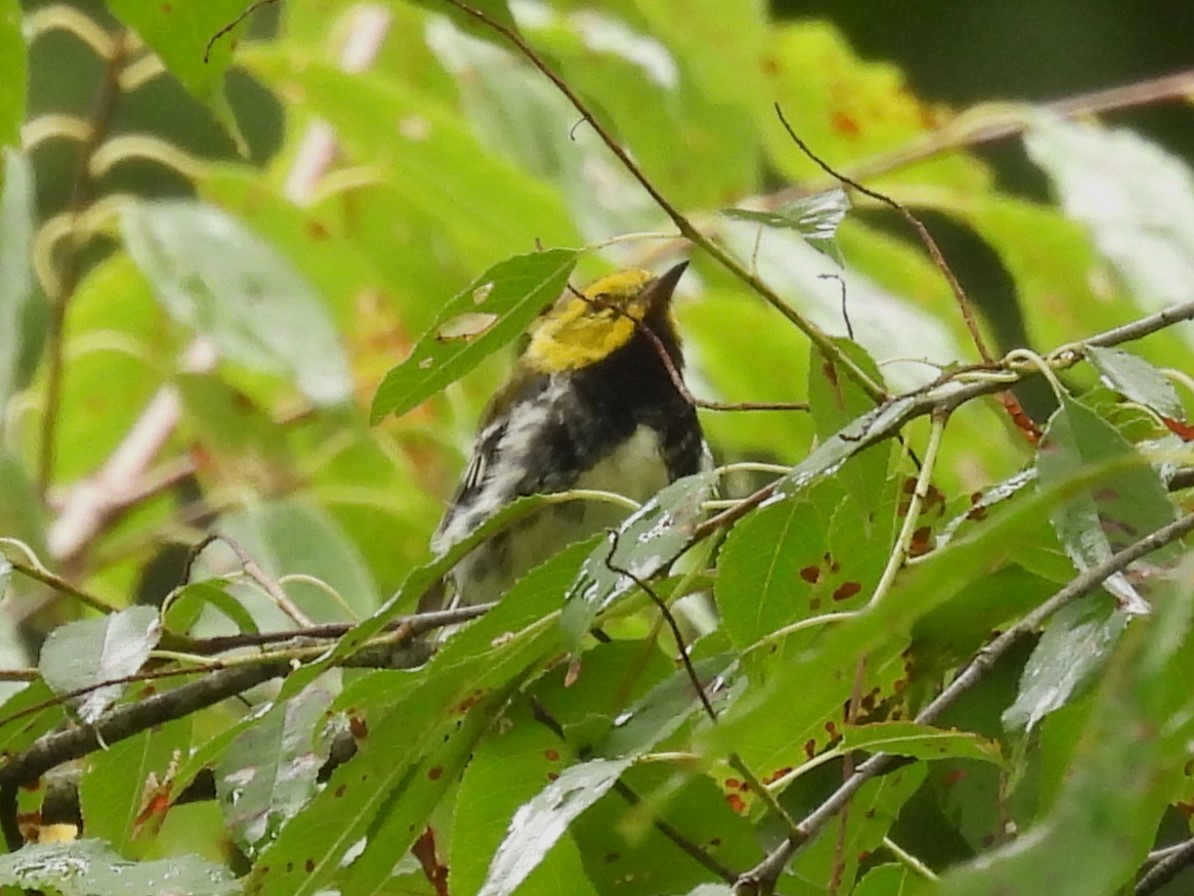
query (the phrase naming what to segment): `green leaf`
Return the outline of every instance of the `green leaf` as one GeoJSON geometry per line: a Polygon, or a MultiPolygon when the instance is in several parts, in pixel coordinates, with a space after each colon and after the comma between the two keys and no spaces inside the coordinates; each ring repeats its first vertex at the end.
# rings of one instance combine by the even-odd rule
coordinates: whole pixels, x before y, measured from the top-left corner
{"type": "Polygon", "coordinates": [[[853,896],[911,896],[920,879],[906,866],[898,864],[887,864],[871,868],[861,880],[853,892],[853,896]]]}
{"type": "Polygon", "coordinates": [[[1163,373],[1139,356],[1120,349],[1090,346],[1085,349],[1085,355],[1097,369],[1104,383],[1130,400],[1151,408],[1163,416],[1175,419],[1183,419],[1184,409],[1173,385],[1163,373]]]}
{"type": "Polygon", "coordinates": [[[1190,587],[1188,563],[1177,581],[1157,582],[1156,619],[1127,627],[1088,714],[1084,732],[1065,775],[1063,789],[1047,812],[1006,846],[990,851],[943,876],[937,891],[944,896],[995,896],[1010,893],[1049,893],[1059,896],[1110,896],[1129,886],[1147,855],[1188,755],[1192,700],[1187,678],[1193,670],[1190,603],[1180,598],[1190,587]],[[1083,855],[1083,862],[1059,862],[1059,857],[1083,855]]]}
{"type": "Polygon", "coordinates": [[[237,22],[238,17],[250,6],[250,0],[204,0],[200,2],[146,3],[141,0],[110,0],[111,11],[133,29],[157,54],[170,72],[188,92],[210,108],[216,119],[243,150],[243,141],[223,91],[225,74],[232,60],[237,41],[245,29],[246,21],[237,22]],[[230,25],[232,30],[220,35],[230,25]]]}
{"type": "Polygon", "coordinates": [[[768,227],[795,231],[807,242],[815,248],[828,254],[841,264],[841,260],[833,242],[839,226],[850,208],[848,196],[842,188],[836,187],[827,191],[800,198],[779,207],[774,211],[760,211],[737,208],[722,209],[721,214],[732,219],[757,223],[768,227]]]}
{"type": "Polygon", "coordinates": [[[61,724],[65,716],[62,705],[54,699],[54,693],[43,680],[37,680],[8,698],[0,708],[0,755],[15,755],[28,747],[40,736],[61,724]]]}
{"type": "Polygon", "coordinates": [[[1080,696],[1105,666],[1127,624],[1127,614],[1117,611],[1113,602],[1096,596],[1067,605],[1050,620],[1023,671],[1016,702],[1003,713],[1003,723],[1010,730],[1031,731],[1042,718],[1080,696]]]}
{"type": "MultiPolygon", "coordinates": [[[[587,877],[598,892],[634,896],[657,896],[661,893],[679,893],[711,878],[710,870],[685,853],[658,829],[665,825],[727,869],[745,869],[754,866],[763,856],[758,833],[747,815],[737,814],[727,801],[727,794],[710,776],[683,773],[670,763],[641,762],[628,770],[622,780],[639,801],[611,791],[571,824],[568,832],[580,848],[587,877]]],[[[549,853],[548,862],[555,856],[558,848],[549,853]]]]}
{"type": "Polygon", "coordinates": [[[506,839],[493,857],[485,882],[477,896],[510,896],[542,860],[550,848],[564,833],[570,823],[608,791],[634,760],[628,757],[619,759],[594,759],[565,769],[540,793],[516,812],[506,839]]]}
{"type": "Polygon", "coordinates": [[[571,546],[524,576],[492,611],[451,638],[426,666],[412,672],[395,673],[395,701],[361,717],[368,732],[352,762],[339,766],[323,790],[284,829],[256,863],[248,892],[297,896],[317,891],[334,874],[347,851],[376,828],[387,830],[386,838],[370,838],[359,860],[366,863],[355,873],[361,886],[375,886],[383,854],[388,860],[386,872],[422,829],[427,815],[466,760],[469,750],[503,700],[504,688],[555,647],[555,630],[543,620],[558,606],[559,597],[592,545],[584,542],[571,546]]]}
{"type": "MultiPolygon", "coordinates": [[[[27,86],[27,54],[26,43],[21,31],[22,9],[19,4],[8,4],[0,13],[0,83],[6,85],[5,90],[0,92],[0,147],[15,147],[20,145],[20,127],[24,123],[27,86]]],[[[1,246],[7,241],[0,241],[1,246]]],[[[0,397],[4,394],[0,389],[0,397]]]]}
{"type": "Polygon", "coordinates": [[[681,478],[670,484],[628,517],[613,534],[594,549],[567,593],[561,618],[561,627],[570,649],[576,654],[596,615],[619,597],[637,587],[632,578],[619,570],[624,570],[641,579],[648,579],[665,570],[676,558],[691,539],[693,530],[704,514],[703,505],[713,490],[717,478],[715,472],[707,471],[681,478]]]}
{"type": "MultiPolygon", "coordinates": [[[[461,34],[445,22],[431,22],[427,42],[445,67],[455,75],[467,115],[489,151],[516,160],[524,169],[559,188],[585,241],[595,245],[627,231],[648,231],[660,228],[666,219],[659,207],[609,152],[603,141],[591,127],[575,128],[577,110],[555,86],[506,47],[499,48],[461,34]],[[601,202],[593,202],[594,190],[600,190],[601,202]]],[[[611,74],[618,68],[603,57],[589,52],[585,58],[611,74]]],[[[605,17],[595,12],[586,17],[585,34],[592,37],[592,29],[601,27],[605,17]]],[[[643,83],[641,71],[635,69],[633,87],[637,92],[655,85],[643,83]]],[[[608,95],[614,87],[607,83],[603,92],[608,95]]],[[[549,32],[559,39],[560,32],[552,28],[549,32]]]]}
{"type": "Polygon", "coordinates": [[[277,705],[240,734],[225,752],[214,772],[217,795],[228,830],[249,859],[256,857],[276,836],[279,829],[300,811],[316,791],[318,773],[327,756],[318,749],[317,736],[323,716],[334,695],[333,683],[325,676],[288,701],[277,705]]]}
{"type": "Polygon", "coordinates": [[[905,804],[921,785],[927,772],[927,766],[919,763],[903,767],[882,777],[867,781],[851,801],[850,810],[839,825],[830,825],[794,861],[789,871],[780,880],[777,889],[787,893],[789,882],[803,881],[820,891],[829,887],[832,880],[841,878],[842,893],[852,893],[852,885],[864,858],[878,847],[896,820],[905,804]]]}
{"type": "MultiPolygon", "coordinates": [[[[159,640],[161,627],[156,608],[137,606],[98,618],[65,624],[53,630],[43,645],[38,666],[45,680],[56,693],[62,694],[133,674],[140,669],[159,640]]],[[[83,722],[94,722],[123,691],[124,685],[115,684],[99,687],[82,697],[76,708],[83,722]]]]}
{"type": "Polygon", "coordinates": [[[79,785],[80,807],[87,834],[101,839],[125,856],[140,857],[153,852],[157,832],[153,821],[159,826],[169,804],[162,800],[159,806],[151,801],[162,796],[161,790],[172,774],[180,756],[186,755],[191,746],[192,718],[177,719],[117,742],[88,756],[79,785]]]}
{"type": "Polygon", "coordinates": [[[765,635],[811,612],[811,592],[822,576],[821,562],[826,554],[827,520],[818,506],[809,501],[784,501],[749,514],[732,529],[720,552],[715,592],[723,623],[732,643],[740,649],[747,647],[765,635]]]}
{"type": "MultiPolygon", "coordinates": [[[[255,503],[241,512],[227,515],[221,519],[220,531],[238,543],[268,575],[276,579],[291,575],[309,575],[335,589],[339,600],[319,586],[303,581],[284,581],[281,587],[300,609],[316,622],[341,622],[349,612],[363,617],[373,611],[379,603],[376,585],[355,544],[350,541],[337,522],[323,508],[308,501],[290,499],[255,503]]],[[[260,589],[247,586],[232,586],[231,591],[263,630],[285,628],[293,624],[260,589]]],[[[221,548],[214,546],[207,550],[217,555],[221,548]]]]}
{"type": "Polygon", "coordinates": [[[167,630],[178,633],[187,633],[201,615],[204,607],[212,607],[233,623],[238,631],[256,633],[259,629],[254,619],[244,605],[226,590],[227,581],[220,579],[208,579],[189,584],[173,595],[163,606],[163,622],[167,630]]]}
{"type": "Polygon", "coordinates": [[[353,383],[331,318],[321,298],[281,255],[235,219],[216,208],[188,200],[161,200],[128,205],[120,219],[127,250],[151,282],[164,309],[179,322],[211,337],[225,358],[257,370],[285,375],[309,398],[319,405],[336,405],[349,399],[353,383]]]}
{"type": "MultiPolygon", "coordinates": [[[[596,748],[596,758],[565,768],[538,794],[519,808],[510,822],[508,834],[494,855],[479,896],[510,896],[539,864],[573,821],[610,789],[637,758],[677,730],[700,705],[686,672],[681,669],[617,719],[611,732],[596,748]]],[[[704,681],[726,673],[732,663],[728,657],[714,657],[697,664],[697,675],[704,681]]]]}
{"type": "Polygon", "coordinates": [[[515,257],[494,265],[464,290],[445,303],[435,324],[416,344],[407,360],[390,371],[379,386],[371,408],[371,421],[376,422],[389,414],[404,414],[476,367],[484,358],[521,335],[546,304],[553,301],[563,292],[577,259],[577,253],[571,250],[553,249],[515,257]]]}
{"type": "Polygon", "coordinates": [[[865,750],[872,752],[884,752],[927,760],[951,758],[966,758],[1004,764],[1000,744],[971,732],[941,729],[913,722],[892,722],[843,726],[841,740],[837,747],[842,751],[865,750]]]}
{"type": "MultiPolygon", "coordinates": [[[[1025,146],[1031,159],[1049,175],[1065,212],[1088,227],[1099,250],[1117,272],[1142,308],[1154,311],[1189,300],[1189,284],[1194,281],[1194,177],[1187,164],[1157,145],[1125,129],[1110,130],[1091,124],[1066,121],[1041,114],[1025,136],[1025,146]]],[[[1190,328],[1180,328],[1187,343],[1194,343],[1190,328]]]]}
{"type": "MultiPolygon", "coordinates": [[[[751,744],[758,732],[800,714],[802,723],[807,717],[821,717],[831,708],[849,700],[859,661],[866,656],[868,668],[876,662],[902,650],[902,641],[916,621],[947,601],[971,583],[1007,565],[1022,549],[1036,541],[1035,530],[1029,523],[1056,505],[1068,491],[1059,486],[1039,493],[992,516],[981,529],[928,554],[921,562],[902,571],[888,596],[859,615],[816,630],[817,638],[808,649],[787,657],[763,686],[745,694],[727,710],[719,727],[708,735],[724,749],[730,744],[751,744]],[[809,681],[838,682],[838,688],[808,688],[809,681]],[[793,693],[803,694],[800,706],[793,706],[793,693]]],[[[804,472],[810,476],[820,469],[825,454],[837,453],[830,441],[809,458],[818,460],[804,472]]],[[[1085,471],[1087,482],[1094,475],[1085,471]]]]}
{"type": "Polygon", "coordinates": [[[578,234],[556,190],[494,155],[461,120],[455,108],[373,71],[368,78],[346,73],[305,53],[294,60],[279,52],[257,47],[243,55],[254,74],[284,93],[300,91],[311,114],[321,116],[335,126],[338,137],[357,162],[368,164],[383,188],[364,200],[384,203],[403,226],[395,232],[396,222],[382,218],[375,223],[407,240],[422,242],[438,254],[442,245],[454,247],[473,270],[526,250],[537,240],[544,245],[577,245],[578,234]],[[468,209],[467,214],[445,215],[448,209],[468,209]]]}
{"type": "MultiPolygon", "coordinates": [[[[1097,484],[1053,510],[1049,518],[1066,552],[1079,570],[1085,570],[1107,559],[1111,554],[1174,520],[1175,510],[1160,476],[1119,432],[1083,405],[1063,395],[1060,407],[1050,420],[1038,449],[1037,468],[1041,486],[1064,483],[1085,469],[1108,471],[1097,484]]],[[[1104,581],[1104,588],[1115,596],[1121,608],[1133,613],[1148,613],[1148,606],[1122,571],[1104,581]]],[[[1175,556],[1176,548],[1170,546],[1150,556],[1150,563],[1166,565],[1175,556]]]]}
{"type": "Polygon", "coordinates": [[[24,891],[47,890],[62,896],[129,896],[133,894],[162,893],[164,889],[193,896],[233,896],[240,893],[240,886],[227,869],[194,855],[140,862],[126,861],[101,840],[86,839],[69,842],[50,844],[32,844],[0,857],[0,886],[21,887],[24,891]]]}
{"type": "MultiPolygon", "coordinates": [[[[35,225],[34,192],[34,170],[27,157],[5,148],[1,153],[3,190],[0,196],[0,407],[6,407],[9,400],[25,383],[31,373],[41,347],[43,330],[37,319],[38,305],[31,259],[35,225]]],[[[0,14],[0,34],[3,34],[3,19],[15,15],[19,22],[20,12],[19,8],[0,14]]],[[[8,87],[1,94],[7,95],[17,92],[11,80],[2,80],[8,87]]],[[[0,69],[7,63],[5,50],[0,46],[0,69]]],[[[6,415],[0,415],[0,432],[4,432],[6,415]]]]}

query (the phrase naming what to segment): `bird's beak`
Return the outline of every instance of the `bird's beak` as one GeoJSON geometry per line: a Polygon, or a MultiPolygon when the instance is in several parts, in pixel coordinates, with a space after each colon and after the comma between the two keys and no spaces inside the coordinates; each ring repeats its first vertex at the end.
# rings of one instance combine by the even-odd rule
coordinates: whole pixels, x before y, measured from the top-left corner
{"type": "Polygon", "coordinates": [[[667,306],[681,277],[689,263],[685,261],[674,266],[651,282],[648,286],[647,306],[653,308],[667,306]]]}

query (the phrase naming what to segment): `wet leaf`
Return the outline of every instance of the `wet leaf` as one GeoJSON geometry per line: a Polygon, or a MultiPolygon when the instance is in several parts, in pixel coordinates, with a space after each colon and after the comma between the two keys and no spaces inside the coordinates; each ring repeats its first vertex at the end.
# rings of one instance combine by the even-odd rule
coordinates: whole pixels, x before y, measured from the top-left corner
{"type": "Polygon", "coordinates": [[[715,486],[716,476],[711,470],[682,478],[667,486],[630,516],[592,552],[566,595],[561,625],[567,643],[575,653],[596,616],[616,599],[638,587],[631,576],[646,580],[667,569],[691,539],[693,530],[704,514],[702,507],[715,486]]]}
{"type": "Polygon", "coordinates": [[[833,242],[839,226],[850,208],[849,198],[842,188],[836,187],[824,192],[801,198],[781,206],[774,211],[761,211],[738,208],[722,209],[721,214],[732,219],[757,223],[771,228],[793,230],[815,248],[828,254],[841,264],[840,255],[833,242]]]}
{"type": "Polygon", "coordinates": [[[542,860],[550,848],[564,833],[571,822],[606,793],[633,762],[632,758],[592,760],[567,768],[539,794],[517,811],[512,821],[506,839],[495,854],[479,896],[510,896],[542,860]]]}
{"type": "Polygon", "coordinates": [[[234,896],[241,892],[240,885],[226,868],[194,855],[140,862],[128,861],[117,854],[104,842],[95,838],[52,844],[32,844],[0,857],[0,885],[22,888],[24,892],[44,890],[65,896],[129,896],[133,894],[176,892],[196,896],[234,896]]]}
{"type": "Polygon", "coordinates": [[[217,797],[228,831],[250,859],[258,855],[277,834],[278,830],[296,814],[316,792],[318,774],[327,757],[318,736],[324,713],[338,688],[338,680],[324,676],[290,700],[275,706],[237,737],[224,754],[214,772],[217,797]]]}
{"type": "MultiPolygon", "coordinates": [[[[1058,537],[1076,567],[1083,571],[1109,558],[1114,553],[1172,521],[1175,511],[1160,477],[1115,428],[1080,403],[1063,396],[1059,410],[1051,418],[1038,448],[1037,469],[1041,486],[1060,485],[1085,470],[1108,468],[1108,474],[1095,485],[1053,510],[1049,517],[1058,537]]],[[[1137,615],[1150,610],[1124,571],[1107,578],[1103,587],[1114,595],[1122,608],[1137,615]]],[[[1172,546],[1150,555],[1149,563],[1165,565],[1176,555],[1172,546]]]]}
{"type": "Polygon", "coordinates": [[[1080,696],[1104,668],[1127,623],[1127,615],[1116,610],[1114,602],[1093,597],[1067,605],[1050,620],[1023,671],[1016,702],[1003,713],[1003,723],[1010,730],[1031,731],[1042,718],[1080,696]]]}

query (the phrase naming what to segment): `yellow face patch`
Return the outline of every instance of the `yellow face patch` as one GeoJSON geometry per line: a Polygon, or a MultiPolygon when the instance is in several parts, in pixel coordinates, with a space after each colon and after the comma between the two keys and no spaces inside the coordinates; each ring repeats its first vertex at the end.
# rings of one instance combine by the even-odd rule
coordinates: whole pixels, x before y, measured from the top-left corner
{"type": "Polygon", "coordinates": [[[549,373],[578,369],[598,362],[630,340],[635,328],[635,322],[642,320],[648,309],[644,289],[653,279],[653,274],[640,270],[629,270],[603,277],[589,285],[583,292],[584,299],[570,293],[565,295],[533,324],[530,331],[530,341],[523,355],[523,362],[538,372],[549,373]]]}

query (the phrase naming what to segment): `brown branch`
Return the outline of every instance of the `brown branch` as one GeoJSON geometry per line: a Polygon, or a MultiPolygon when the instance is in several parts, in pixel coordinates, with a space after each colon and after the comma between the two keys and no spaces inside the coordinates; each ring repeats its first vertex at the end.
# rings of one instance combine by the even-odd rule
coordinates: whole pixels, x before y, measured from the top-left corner
{"type": "Polygon", "coordinates": [[[278,0],[254,0],[237,16],[231,21],[223,26],[209,39],[204,48],[203,59],[205,64],[209,62],[210,53],[216,42],[222,37],[228,34],[261,7],[275,3],[278,0]]]}
{"type": "MultiPolygon", "coordinates": [[[[300,652],[304,654],[326,647],[326,643],[343,636],[355,627],[355,623],[331,623],[278,632],[252,633],[197,639],[168,634],[164,636],[159,647],[202,655],[208,655],[246,647],[277,645],[272,657],[291,650],[286,659],[300,659],[300,652]]],[[[0,725],[6,725],[23,717],[34,715],[52,707],[65,704],[107,687],[220,671],[253,662],[251,657],[227,662],[213,660],[204,665],[151,669],[120,677],[110,678],[79,688],[57,694],[53,697],[0,718],[0,725]]],[[[397,618],[382,629],[385,633],[396,636],[396,643],[405,644],[424,633],[475,619],[492,609],[496,603],[486,603],[446,610],[431,611],[397,618]]],[[[11,670],[14,674],[9,680],[37,680],[38,670],[11,670]]],[[[359,662],[351,659],[345,665],[375,665],[375,657],[366,654],[359,662]]],[[[260,661],[268,661],[269,657],[262,657],[260,661]]]]}
{"type": "Polygon", "coordinates": [[[82,589],[54,573],[34,565],[10,559],[9,563],[14,571],[28,578],[35,580],[67,596],[74,598],[86,606],[105,614],[116,612],[118,608],[105,600],[82,589]]]}
{"type": "Polygon", "coordinates": [[[1172,880],[1180,872],[1194,863],[1194,837],[1168,850],[1144,873],[1134,889],[1134,896],[1150,896],[1172,880]]]}
{"type": "MultiPolygon", "coordinates": [[[[1189,514],[1137,541],[1081,574],[977,652],[950,684],[916,716],[915,721],[921,724],[932,724],[967,691],[984,678],[1002,656],[1020,640],[1036,632],[1045,621],[1067,604],[1092,592],[1111,576],[1126,569],[1131,563],[1181,538],[1194,530],[1194,514],[1189,514]]],[[[871,756],[832,794],[798,824],[795,832],[736,882],[734,892],[740,896],[752,896],[768,892],[793,856],[839,812],[843,809],[866,782],[900,764],[904,760],[894,755],[881,752],[871,756]]]]}

